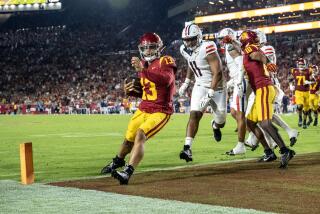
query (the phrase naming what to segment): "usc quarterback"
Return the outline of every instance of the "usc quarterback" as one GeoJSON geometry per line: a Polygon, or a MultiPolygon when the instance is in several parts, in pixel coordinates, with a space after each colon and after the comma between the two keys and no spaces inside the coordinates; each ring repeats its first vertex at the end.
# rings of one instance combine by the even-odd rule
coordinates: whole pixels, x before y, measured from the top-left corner
{"type": "Polygon", "coordinates": [[[243,64],[252,89],[255,94],[255,100],[247,119],[247,125],[249,128],[256,136],[264,147],[265,151],[265,161],[271,161],[276,159],[276,156],[267,143],[263,134],[257,124],[259,123],[260,127],[267,133],[269,134],[279,147],[281,155],[280,168],[286,168],[290,160],[295,155],[294,151],[289,149],[285,144],[276,127],[272,124],[273,108],[273,104],[276,94],[274,86],[270,77],[269,72],[275,72],[277,69],[275,64],[271,63],[259,47],[260,46],[258,37],[256,32],[248,30],[241,32],[240,38],[241,46],[244,53],[243,56],[243,64]]]}
{"type": "MultiPolygon", "coordinates": [[[[132,57],[131,64],[138,73],[140,78],[140,83],[142,87],[141,102],[137,110],[132,117],[128,125],[124,141],[122,144],[119,152],[112,161],[101,170],[101,174],[105,174],[109,173],[122,184],[128,184],[129,179],[144,156],[144,146],[145,142],[161,130],[168,122],[173,111],[173,97],[175,90],[175,77],[176,65],[174,59],[170,56],[161,56],[161,52],[163,49],[163,43],[160,37],[155,33],[145,33],[141,38],[138,46],[141,57],[141,59],[137,57],[132,57]],[[125,156],[130,153],[131,153],[130,159],[128,165],[125,166],[125,156]],[[123,171],[116,171],[117,168],[124,167],[123,171]]],[[[135,90],[131,82],[126,84],[125,85],[125,91],[128,95],[133,90],[135,90]]]]}

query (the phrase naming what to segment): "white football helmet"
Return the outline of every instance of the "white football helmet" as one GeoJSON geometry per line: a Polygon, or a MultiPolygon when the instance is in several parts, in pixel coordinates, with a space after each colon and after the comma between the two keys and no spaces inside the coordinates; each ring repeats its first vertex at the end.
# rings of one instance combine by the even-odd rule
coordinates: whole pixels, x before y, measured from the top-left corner
{"type": "Polygon", "coordinates": [[[218,34],[218,39],[222,39],[226,36],[230,36],[233,40],[236,40],[237,34],[233,29],[229,28],[225,28],[221,30],[218,34]]]}
{"type": "Polygon", "coordinates": [[[258,29],[256,29],[255,32],[256,32],[259,39],[260,44],[266,44],[267,42],[266,34],[262,31],[258,29]]]}
{"type": "Polygon", "coordinates": [[[191,23],[193,24],[186,25],[183,30],[182,33],[182,39],[185,46],[189,49],[193,51],[194,50],[198,47],[199,47],[202,40],[202,32],[198,25],[191,23]],[[191,43],[187,42],[192,40],[196,40],[196,42],[194,45],[190,46],[190,44],[191,43]]]}

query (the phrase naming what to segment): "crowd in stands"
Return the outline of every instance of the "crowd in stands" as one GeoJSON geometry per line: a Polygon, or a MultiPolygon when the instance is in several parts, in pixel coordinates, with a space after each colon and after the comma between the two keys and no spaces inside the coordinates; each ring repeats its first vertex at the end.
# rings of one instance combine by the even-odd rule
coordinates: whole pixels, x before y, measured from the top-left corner
{"type": "MultiPolygon", "coordinates": [[[[130,58],[135,55],[140,55],[137,51],[138,39],[145,29],[152,29],[160,34],[166,45],[165,51],[176,58],[178,69],[176,76],[176,85],[178,89],[184,80],[186,65],[179,52],[179,48],[181,44],[180,37],[182,26],[163,21],[156,28],[151,21],[143,20],[139,28],[130,25],[128,15],[126,24],[115,24],[104,18],[105,22],[94,22],[87,24],[80,24],[81,20],[68,25],[61,25],[45,27],[35,27],[15,29],[8,29],[0,31],[0,65],[2,69],[0,81],[0,114],[40,112],[53,113],[126,113],[135,110],[138,104],[138,100],[125,97],[123,90],[123,83],[125,78],[135,74],[130,65],[130,58]]],[[[317,31],[310,34],[292,33],[286,36],[278,35],[268,36],[270,44],[276,48],[279,68],[279,77],[281,84],[287,95],[291,97],[288,78],[289,69],[294,66],[294,59],[301,56],[305,57],[310,63],[319,65],[320,56],[317,52],[316,42],[320,40],[320,35],[317,31]]],[[[183,98],[176,97],[174,105],[177,112],[187,112],[190,101],[191,87],[188,92],[188,96],[183,98]]],[[[226,75],[226,66],[224,70],[226,75]]]]}

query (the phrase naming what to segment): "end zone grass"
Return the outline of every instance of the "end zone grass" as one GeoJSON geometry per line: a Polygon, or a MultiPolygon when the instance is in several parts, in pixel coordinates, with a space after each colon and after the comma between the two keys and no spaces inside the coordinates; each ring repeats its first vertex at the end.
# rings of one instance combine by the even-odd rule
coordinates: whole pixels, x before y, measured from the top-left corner
{"type": "MultiPolygon", "coordinates": [[[[35,176],[37,182],[51,182],[61,180],[68,180],[94,176],[98,176],[101,168],[115,156],[123,139],[130,115],[74,115],[40,116],[0,116],[0,180],[9,179],[20,181],[19,143],[29,141],[33,142],[35,176]]],[[[178,155],[184,143],[185,129],[188,119],[188,115],[173,115],[171,120],[163,130],[146,144],[145,157],[138,169],[138,171],[180,166],[184,166],[187,164],[179,159],[178,155]]],[[[223,137],[221,143],[216,143],[212,138],[212,132],[210,126],[211,115],[205,115],[200,125],[199,131],[193,146],[194,161],[188,165],[259,157],[262,153],[261,146],[256,152],[247,151],[246,155],[231,157],[223,154],[230,149],[237,143],[237,136],[234,130],[236,126],[235,122],[232,118],[228,117],[226,126],[223,130],[223,137]]],[[[319,127],[311,127],[305,130],[300,129],[300,135],[297,143],[294,148],[297,154],[316,152],[320,152],[319,139],[319,127]]],[[[289,124],[296,128],[297,115],[283,117],[289,124]]],[[[288,143],[288,136],[281,130],[282,135],[288,143]]]]}

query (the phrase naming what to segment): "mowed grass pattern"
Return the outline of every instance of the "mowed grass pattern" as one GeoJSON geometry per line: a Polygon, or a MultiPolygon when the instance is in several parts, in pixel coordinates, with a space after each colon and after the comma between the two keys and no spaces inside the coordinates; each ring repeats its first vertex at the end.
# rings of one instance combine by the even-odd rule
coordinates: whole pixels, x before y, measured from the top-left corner
{"type": "MultiPolygon", "coordinates": [[[[32,141],[33,147],[34,163],[36,182],[48,182],[98,176],[101,168],[115,156],[122,142],[131,115],[58,115],[54,116],[40,115],[36,116],[32,115],[20,116],[0,116],[0,180],[20,180],[19,143],[32,141]]],[[[137,171],[152,170],[186,165],[186,163],[179,159],[178,155],[184,144],[185,130],[189,115],[177,114],[172,116],[170,121],[164,129],[154,137],[148,141],[145,147],[145,156],[137,171]]],[[[248,150],[245,155],[231,157],[224,154],[236,144],[237,136],[234,130],[236,126],[235,122],[229,115],[226,126],[223,130],[223,137],[221,142],[217,143],[213,140],[210,124],[212,116],[206,113],[201,122],[198,134],[193,146],[194,161],[188,165],[251,158],[256,158],[262,155],[261,146],[255,153],[248,150]]],[[[294,148],[297,154],[316,152],[320,151],[319,141],[320,135],[320,128],[311,126],[306,130],[299,129],[300,133],[298,143],[294,148]]],[[[288,115],[283,117],[289,124],[296,128],[297,115],[288,115]]],[[[288,142],[288,135],[281,130],[284,140],[288,142]]]]}

